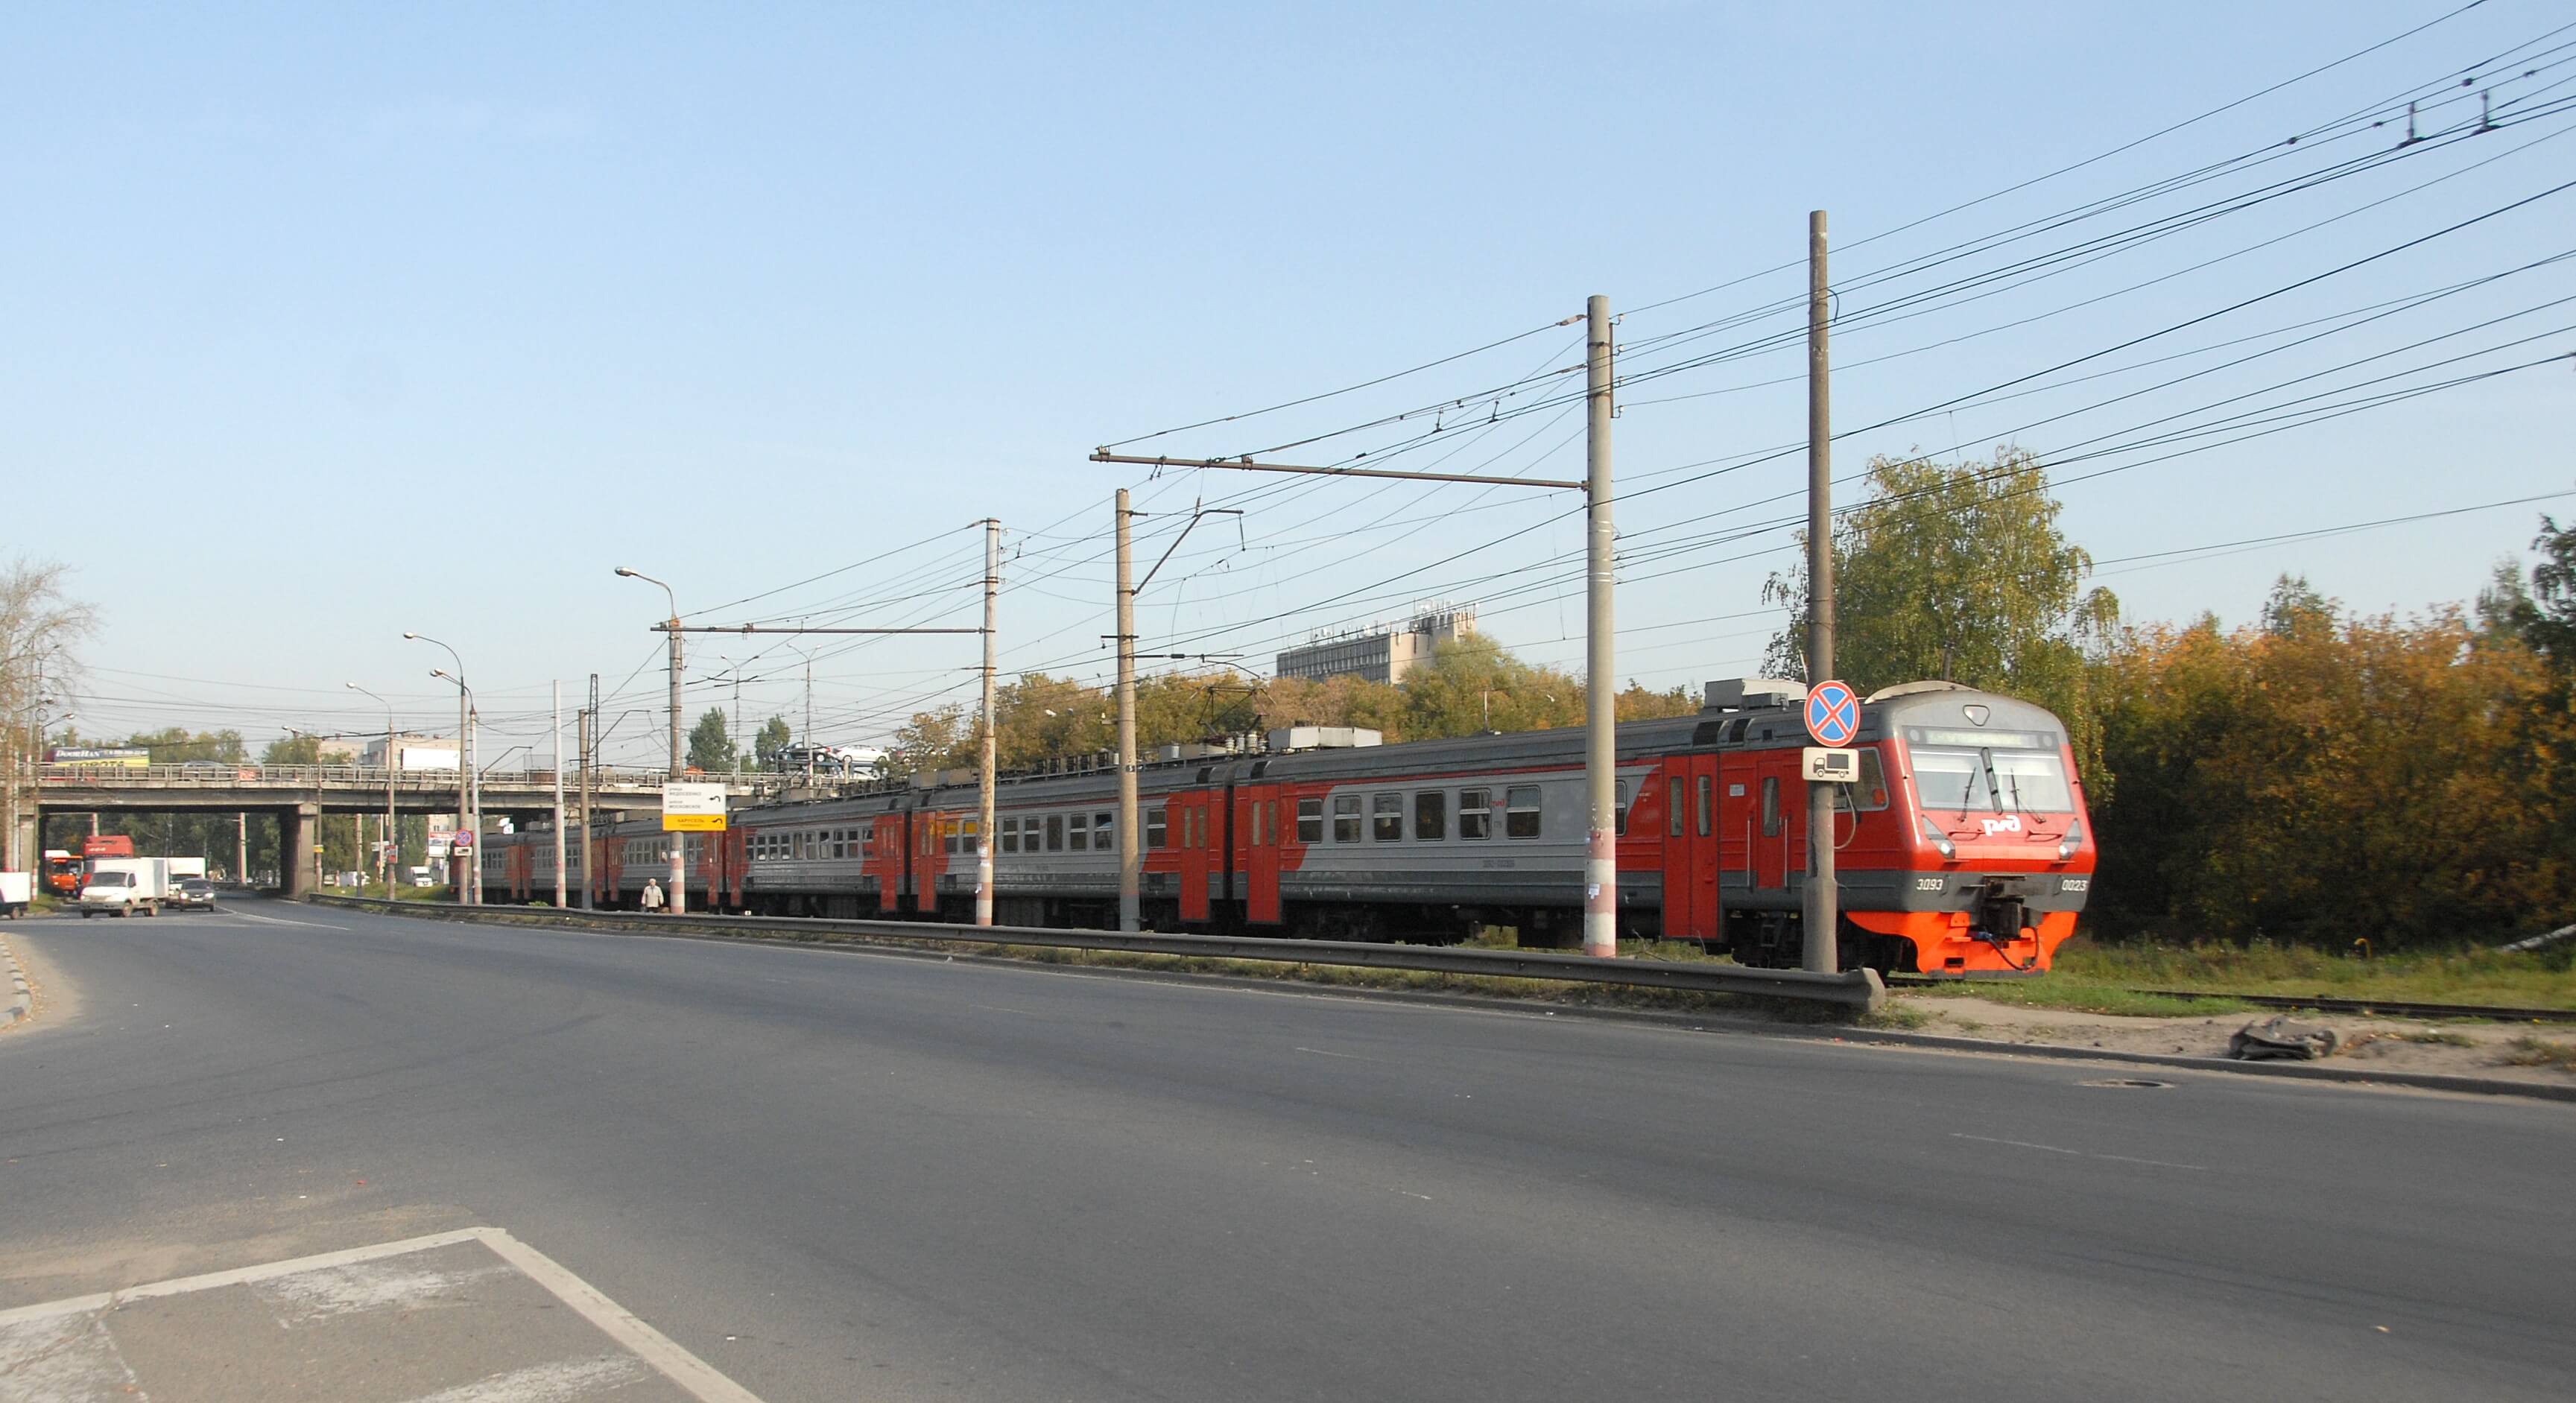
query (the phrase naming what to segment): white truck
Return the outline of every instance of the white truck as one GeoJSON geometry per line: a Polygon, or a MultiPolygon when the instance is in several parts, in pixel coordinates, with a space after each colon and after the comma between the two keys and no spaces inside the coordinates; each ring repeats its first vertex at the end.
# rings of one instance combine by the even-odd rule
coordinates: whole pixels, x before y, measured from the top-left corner
{"type": "Polygon", "coordinates": [[[205,878],[207,874],[207,860],[201,857],[171,857],[162,860],[167,864],[165,874],[168,882],[174,885],[183,878],[205,878]]]}
{"type": "Polygon", "coordinates": [[[155,857],[91,858],[75,903],[84,919],[105,911],[123,917],[138,913],[156,916],[172,890],[168,859],[155,857]]]}
{"type": "Polygon", "coordinates": [[[34,886],[32,874],[24,872],[0,872],[0,913],[14,919],[23,916],[31,903],[34,886]]]}

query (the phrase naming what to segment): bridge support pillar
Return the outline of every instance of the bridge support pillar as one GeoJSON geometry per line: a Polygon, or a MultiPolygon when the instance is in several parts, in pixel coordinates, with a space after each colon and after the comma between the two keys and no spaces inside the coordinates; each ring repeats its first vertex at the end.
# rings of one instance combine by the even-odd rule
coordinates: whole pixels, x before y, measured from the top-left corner
{"type": "Polygon", "coordinates": [[[316,888],[319,805],[303,804],[279,811],[280,847],[280,883],[289,899],[303,899],[312,895],[316,888]]]}

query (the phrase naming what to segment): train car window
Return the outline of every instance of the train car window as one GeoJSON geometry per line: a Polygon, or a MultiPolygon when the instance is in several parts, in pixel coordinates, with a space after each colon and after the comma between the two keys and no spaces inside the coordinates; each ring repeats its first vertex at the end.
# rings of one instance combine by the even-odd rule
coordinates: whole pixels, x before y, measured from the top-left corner
{"type": "Polygon", "coordinates": [[[1728,739],[1729,743],[1740,743],[1744,740],[1749,723],[1749,718],[1735,720],[1729,730],[1728,739]]]}
{"type": "Polygon", "coordinates": [[[1763,778],[1761,785],[1761,830],[1764,837],[1779,836],[1782,830],[1782,818],[1779,800],[1779,781],[1777,775],[1763,778]]]}
{"type": "Polygon", "coordinates": [[[1113,814],[1105,812],[1093,814],[1093,842],[1095,851],[1113,851],[1116,846],[1113,814]]]}
{"type": "Polygon", "coordinates": [[[1667,785],[1668,836],[1678,837],[1684,835],[1684,787],[1681,778],[1670,778],[1667,785]]]}
{"type": "Polygon", "coordinates": [[[1302,798],[1297,801],[1297,837],[1301,844],[1315,844],[1323,842],[1323,800],[1319,798],[1302,798]]]}
{"type": "Polygon", "coordinates": [[[1017,817],[1005,817],[998,820],[998,849],[1001,853],[1012,854],[1018,852],[1019,829],[1017,817]]]}
{"type": "Polygon", "coordinates": [[[1064,847],[1064,819],[1062,815],[1048,815],[1045,820],[1046,842],[1046,850],[1050,852],[1062,851],[1064,847]]]}
{"type": "Polygon", "coordinates": [[[1414,837],[1416,841],[1427,842],[1444,841],[1447,836],[1445,791],[1431,790],[1414,793],[1414,837]]]}
{"type": "Polygon", "coordinates": [[[1515,839],[1540,837],[1541,832],[1541,789],[1537,786],[1513,786],[1506,789],[1506,837],[1515,839]]]}
{"type": "Polygon", "coordinates": [[[1279,803],[1276,799],[1267,801],[1268,818],[1267,829],[1270,843],[1275,846],[1282,841],[1279,819],[1279,803]]]}
{"type": "Polygon", "coordinates": [[[1877,751],[1869,749],[1858,750],[1858,778],[1854,784],[1834,786],[1834,806],[1840,812],[1851,812],[1856,801],[1860,811],[1878,811],[1888,807],[1889,797],[1884,778],[1882,761],[1877,751]]]}
{"type": "Polygon", "coordinates": [[[1146,846],[1152,850],[1162,850],[1168,847],[1168,823],[1164,807],[1158,803],[1146,809],[1144,816],[1146,846]]]}
{"type": "Polygon", "coordinates": [[[1614,830],[1615,835],[1624,836],[1627,830],[1631,791],[1629,780],[1621,779],[1616,782],[1614,794],[1615,799],[1614,830]]]}
{"type": "Polygon", "coordinates": [[[1337,796],[1334,800],[1334,842],[1339,843],[1358,843],[1361,839],[1361,801],[1358,795],[1337,796]]]}
{"type": "Polygon", "coordinates": [[[1379,793],[1372,796],[1372,840],[1379,842],[1399,842],[1403,835],[1403,796],[1398,793],[1379,793]]]}
{"type": "Polygon", "coordinates": [[[1458,835],[1461,840],[1481,841],[1491,837],[1491,790],[1480,788],[1461,789],[1458,794],[1458,835]]]}
{"type": "Polygon", "coordinates": [[[1067,821],[1068,839],[1067,847],[1070,851],[1081,852],[1089,850],[1089,815],[1078,813],[1069,816],[1067,821]]]}
{"type": "MultiPolygon", "coordinates": [[[[1710,836],[1712,829],[1713,779],[1709,775],[1697,776],[1695,804],[1695,835],[1701,837],[1710,836]]],[[[1678,819],[1676,819],[1676,831],[1678,831],[1678,819]]]]}

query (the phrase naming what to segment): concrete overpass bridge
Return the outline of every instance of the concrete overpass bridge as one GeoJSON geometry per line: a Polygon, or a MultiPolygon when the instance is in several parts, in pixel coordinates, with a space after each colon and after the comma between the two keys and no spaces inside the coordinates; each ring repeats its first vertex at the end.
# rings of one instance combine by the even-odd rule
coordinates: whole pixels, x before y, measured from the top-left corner
{"type": "MultiPolygon", "coordinates": [[[[315,842],[315,822],[324,814],[384,814],[389,806],[399,815],[456,814],[460,808],[457,773],[335,765],[263,765],[197,762],[186,764],[111,768],[94,765],[46,765],[38,767],[32,812],[23,813],[22,851],[34,852],[43,816],[68,813],[252,813],[276,817],[287,853],[311,853],[315,842]]],[[[485,771],[477,782],[482,813],[509,816],[519,825],[551,814],[554,803],[554,770],[485,771]]],[[[659,809],[664,770],[594,769],[588,774],[593,808],[604,811],[659,809]]],[[[684,775],[690,781],[725,784],[736,805],[780,796],[797,776],[763,773],[684,775]]],[[[312,874],[304,863],[285,863],[281,877],[298,896],[311,886],[312,874]]],[[[577,804],[582,778],[577,770],[562,773],[566,805],[577,804]]]]}

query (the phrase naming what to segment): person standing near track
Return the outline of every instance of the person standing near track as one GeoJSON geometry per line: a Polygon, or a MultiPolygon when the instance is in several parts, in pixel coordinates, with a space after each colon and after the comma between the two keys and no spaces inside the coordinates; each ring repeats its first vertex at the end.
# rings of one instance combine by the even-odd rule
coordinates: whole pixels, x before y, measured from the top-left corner
{"type": "Polygon", "coordinates": [[[658,913],[664,908],[665,902],[664,894],[656,879],[648,878],[641,897],[641,906],[646,913],[658,913]]]}

